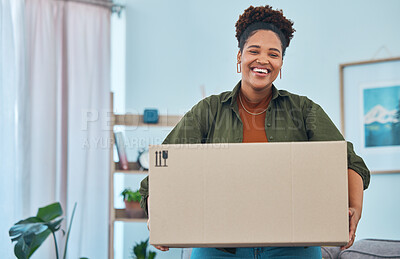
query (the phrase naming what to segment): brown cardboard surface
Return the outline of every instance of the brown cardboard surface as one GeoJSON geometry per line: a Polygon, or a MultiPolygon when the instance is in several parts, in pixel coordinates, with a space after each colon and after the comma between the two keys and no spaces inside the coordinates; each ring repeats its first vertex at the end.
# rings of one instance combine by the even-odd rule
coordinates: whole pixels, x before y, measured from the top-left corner
{"type": "Polygon", "coordinates": [[[342,245],[348,242],[347,151],[345,141],[326,142],[260,143],[171,145],[150,146],[149,194],[150,198],[150,243],[154,245],[163,245],[171,247],[238,247],[255,246],[342,245]]]}

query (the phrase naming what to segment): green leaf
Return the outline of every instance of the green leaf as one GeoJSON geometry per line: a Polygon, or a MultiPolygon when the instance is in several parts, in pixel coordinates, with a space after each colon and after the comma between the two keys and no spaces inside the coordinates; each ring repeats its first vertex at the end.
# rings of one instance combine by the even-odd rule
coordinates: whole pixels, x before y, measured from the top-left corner
{"type": "Polygon", "coordinates": [[[12,241],[17,241],[20,237],[26,239],[29,243],[29,239],[31,235],[37,235],[47,230],[48,228],[45,224],[41,223],[23,223],[21,224],[17,224],[10,228],[9,232],[10,238],[11,236],[12,241]]]}
{"type": "Polygon", "coordinates": [[[75,202],[71,217],[68,229],[65,243],[63,259],[66,259],[66,257],[68,245],[69,238],[72,225],[75,212],[77,204],[76,202],[75,202]]]}
{"type": "Polygon", "coordinates": [[[29,249],[23,241],[23,238],[16,243],[16,244],[14,248],[14,252],[15,256],[19,259],[24,259],[29,258],[29,249]]]}
{"type": "Polygon", "coordinates": [[[156,252],[150,251],[149,254],[148,259],[154,259],[156,255],[156,252]]]}
{"type": "Polygon", "coordinates": [[[129,188],[125,188],[121,194],[123,196],[124,202],[125,200],[129,202],[134,201],[139,202],[141,200],[141,196],[139,190],[135,191],[133,191],[129,188]]]}
{"type": "Polygon", "coordinates": [[[133,248],[133,252],[137,259],[146,259],[147,251],[148,241],[149,239],[145,240],[147,241],[143,241],[139,243],[136,243],[135,247],[133,248]]]}
{"type": "Polygon", "coordinates": [[[29,258],[40,246],[47,238],[52,232],[54,233],[60,229],[63,218],[52,221],[50,221],[57,218],[57,217],[62,215],[62,211],[60,203],[54,203],[39,209],[36,217],[30,217],[26,219],[20,221],[10,228],[9,233],[11,240],[16,242],[14,249],[14,254],[19,258],[29,258]]]}
{"type": "Polygon", "coordinates": [[[16,223],[15,222],[15,226],[17,224],[32,223],[36,223],[43,222],[43,220],[37,217],[29,217],[29,218],[22,220],[16,223]]]}
{"type": "Polygon", "coordinates": [[[64,218],[59,219],[55,221],[48,223],[46,223],[46,224],[51,231],[54,232],[55,232],[59,230],[61,226],[61,221],[62,223],[63,219],[64,218]]]}
{"type": "Polygon", "coordinates": [[[137,259],[145,259],[146,253],[146,248],[143,249],[143,246],[138,245],[134,247],[134,254],[136,255],[137,259]]]}
{"type": "Polygon", "coordinates": [[[23,235],[18,238],[18,242],[16,244],[14,248],[14,253],[18,259],[22,259],[29,258],[36,250],[46,239],[51,233],[52,232],[48,229],[44,230],[46,231],[40,233],[36,235],[32,233],[30,234],[23,235]]]}
{"type": "Polygon", "coordinates": [[[61,206],[62,205],[58,202],[57,202],[41,208],[39,208],[39,209],[36,217],[41,219],[45,222],[47,222],[56,218],[62,215],[63,213],[61,206]]]}
{"type": "Polygon", "coordinates": [[[32,241],[29,251],[29,257],[34,253],[47,238],[51,233],[51,231],[49,230],[47,230],[42,233],[39,233],[41,234],[35,236],[32,241]]]}

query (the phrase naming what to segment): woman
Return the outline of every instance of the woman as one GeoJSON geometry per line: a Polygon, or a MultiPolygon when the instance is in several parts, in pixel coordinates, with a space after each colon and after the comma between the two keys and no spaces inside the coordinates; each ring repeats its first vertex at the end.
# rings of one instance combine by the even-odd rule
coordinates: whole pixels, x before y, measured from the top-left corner
{"type": "MultiPolygon", "coordinates": [[[[236,35],[239,45],[239,50],[237,56],[237,72],[242,74],[242,79],[233,90],[209,97],[201,101],[191,109],[165,139],[164,144],[193,143],[277,142],[306,141],[326,141],[343,140],[343,137],[321,107],[305,97],[296,95],[283,90],[277,90],[273,83],[281,72],[285,52],[294,34],[293,23],[284,17],[282,11],[273,10],[269,5],[262,7],[249,7],[239,18],[236,24],[236,35]]],[[[264,248],[193,248],[192,258],[304,258],[321,258],[321,252],[320,247],[266,247],[264,248]]],[[[341,249],[349,248],[354,242],[356,228],[361,216],[363,194],[363,190],[368,187],[370,174],[362,159],[355,154],[351,143],[348,143],[349,220],[349,243],[341,249]]],[[[148,188],[148,177],[141,182],[142,206],[147,212],[148,188]]],[[[155,247],[165,252],[168,247],[155,247]]]]}

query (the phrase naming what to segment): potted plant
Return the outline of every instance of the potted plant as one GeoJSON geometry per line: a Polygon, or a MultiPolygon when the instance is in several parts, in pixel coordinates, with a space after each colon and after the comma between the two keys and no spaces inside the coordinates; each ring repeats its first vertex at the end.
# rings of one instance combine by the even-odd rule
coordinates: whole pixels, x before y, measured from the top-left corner
{"type": "Polygon", "coordinates": [[[128,217],[135,218],[144,218],[145,214],[143,210],[141,209],[140,204],[141,194],[140,196],[139,190],[135,191],[133,191],[129,188],[125,188],[121,194],[125,203],[125,208],[126,214],[128,217]]]}
{"type": "Polygon", "coordinates": [[[147,248],[149,239],[145,240],[147,241],[143,241],[139,243],[136,243],[132,250],[132,259],[154,259],[156,255],[156,252],[150,251],[148,253],[147,248]]]}
{"type": "MultiPolygon", "coordinates": [[[[39,208],[36,216],[25,219],[18,222],[10,228],[9,232],[12,242],[16,241],[14,252],[15,256],[19,259],[25,259],[30,258],[32,254],[36,251],[51,233],[54,239],[56,258],[59,259],[58,242],[57,243],[55,232],[59,231],[61,226],[63,210],[59,202],[57,202],[41,208],[39,208]]],[[[64,259],[66,258],[69,236],[71,229],[72,222],[74,217],[76,206],[76,202],[75,204],[72,213],[68,229],[66,236],[65,245],[63,256],[64,259]]]]}

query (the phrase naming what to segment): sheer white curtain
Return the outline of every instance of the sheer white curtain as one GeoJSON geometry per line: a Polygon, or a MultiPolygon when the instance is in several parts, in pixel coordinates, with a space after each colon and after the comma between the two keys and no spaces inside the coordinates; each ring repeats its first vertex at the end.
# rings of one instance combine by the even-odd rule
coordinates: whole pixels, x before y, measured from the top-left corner
{"type": "MultiPolygon", "coordinates": [[[[31,120],[30,127],[30,173],[26,180],[29,187],[29,200],[25,207],[30,207],[30,213],[34,214],[37,208],[44,206],[56,201],[60,201],[66,213],[66,204],[65,179],[68,175],[66,162],[67,156],[65,141],[66,137],[66,126],[67,120],[65,115],[67,107],[65,90],[68,86],[63,79],[67,76],[67,71],[63,65],[66,58],[65,51],[66,45],[63,38],[64,32],[65,7],[64,2],[44,0],[26,0],[26,7],[25,11],[26,23],[27,47],[27,81],[30,91],[30,105],[29,112],[31,120]]],[[[54,246],[51,237],[33,254],[32,258],[49,258],[54,257],[54,246]]],[[[59,243],[62,237],[58,235],[59,243]]]]}
{"type": "Polygon", "coordinates": [[[78,208],[70,241],[76,244],[69,249],[71,259],[79,256],[86,256],[90,258],[107,258],[108,208],[109,154],[110,140],[109,123],[110,91],[110,12],[106,9],[89,5],[84,5],[76,3],[69,3],[67,11],[67,33],[68,56],[68,83],[69,87],[68,96],[68,184],[67,188],[68,198],[68,209],[72,208],[74,202],[78,201],[78,208]]]}
{"type": "Polygon", "coordinates": [[[0,198],[0,249],[2,258],[15,258],[13,255],[13,246],[8,235],[9,228],[26,213],[23,206],[27,192],[23,180],[28,174],[27,168],[28,166],[26,152],[29,148],[27,140],[29,132],[27,110],[28,99],[26,98],[28,90],[25,81],[25,64],[24,21],[24,0],[1,0],[0,5],[0,198]]]}
{"type": "MultiPolygon", "coordinates": [[[[31,127],[32,149],[31,205],[35,207],[49,203],[53,200],[60,200],[69,217],[74,203],[78,203],[68,249],[68,258],[84,256],[91,258],[107,258],[108,209],[108,202],[109,132],[107,126],[107,113],[109,109],[110,75],[110,11],[106,8],[79,3],[45,0],[26,0],[26,7],[29,54],[29,81],[32,93],[32,123],[31,127]]],[[[45,258],[38,253],[36,258],[45,258]]]]}
{"type": "MultiPolygon", "coordinates": [[[[91,258],[107,258],[108,206],[109,134],[107,125],[110,102],[110,10],[102,7],[78,3],[50,0],[1,0],[0,19],[1,36],[0,45],[1,56],[0,61],[0,152],[0,197],[12,197],[0,202],[2,213],[0,224],[0,249],[2,258],[13,258],[13,247],[8,236],[8,229],[18,220],[36,213],[37,208],[59,200],[69,220],[74,202],[78,203],[68,247],[68,258],[77,258],[84,256],[91,258]]],[[[44,245],[37,250],[31,258],[54,258],[54,247],[50,237],[44,245]]]]}

